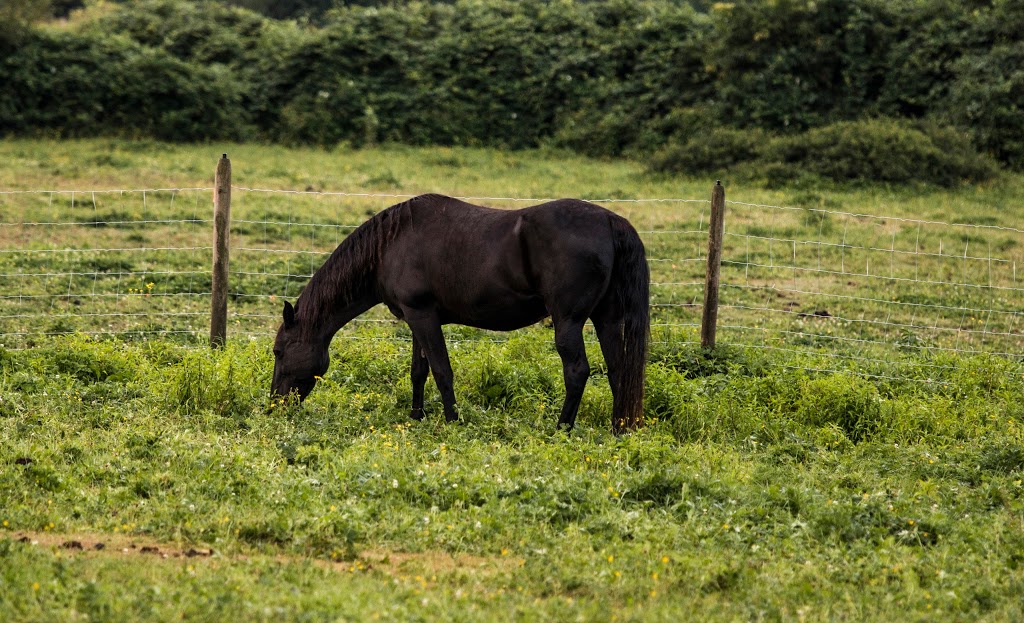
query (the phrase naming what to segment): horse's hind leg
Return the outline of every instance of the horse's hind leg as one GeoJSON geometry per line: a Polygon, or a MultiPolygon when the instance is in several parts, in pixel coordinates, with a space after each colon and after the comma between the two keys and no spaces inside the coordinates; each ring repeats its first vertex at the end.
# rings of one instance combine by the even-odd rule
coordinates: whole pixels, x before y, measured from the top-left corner
{"type": "Polygon", "coordinates": [[[590,371],[589,365],[586,355],[582,331],[584,322],[564,319],[555,321],[555,338],[556,348],[562,361],[566,395],[558,423],[560,427],[570,430],[574,425],[576,417],[590,371]]]}
{"type": "Polygon", "coordinates": [[[423,348],[414,333],[412,343],[412,357],[411,370],[412,394],[412,401],[411,418],[415,420],[421,420],[424,416],[423,410],[424,392],[425,383],[429,374],[429,364],[423,348]]]}
{"type": "Polygon", "coordinates": [[[450,422],[458,419],[453,383],[453,374],[440,322],[436,313],[409,309],[403,309],[405,319],[413,333],[415,344],[426,354],[426,358],[441,396],[446,420],[450,422]]]}
{"type": "MultiPolygon", "coordinates": [[[[613,418],[620,417],[622,408],[620,403],[624,397],[620,389],[621,378],[624,373],[623,368],[624,339],[623,330],[624,323],[621,315],[612,310],[600,310],[592,316],[592,319],[608,372],[608,380],[613,396],[613,418]]],[[[617,428],[618,424],[613,421],[613,426],[617,428]]]]}
{"type": "Polygon", "coordinates": [[[614,397],[618,393],[622,354],[624,350],[623,329],[623,323],[621,318],[616,319],[612,316],[595,314],[592,319],[606,365],[609,383],[614,397]]]}

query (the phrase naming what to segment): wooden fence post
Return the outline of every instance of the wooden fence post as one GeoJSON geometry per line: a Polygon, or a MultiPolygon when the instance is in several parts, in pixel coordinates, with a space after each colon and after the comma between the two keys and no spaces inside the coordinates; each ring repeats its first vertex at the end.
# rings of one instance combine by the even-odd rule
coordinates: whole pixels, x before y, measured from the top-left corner
{"type": "Polygon", "coordinates": [[[719,290],[721,259],[724,231],[725,191],[720,181],[716,181],[712,191],[708,250],[704,298],[703,315],[701,329],[701,346],[705,349],[711,349],[715,347],[719,297],[719,290]]]}
{"type": "Polygon", "coordinates": [[[217,166],[215,176],[214,199],[213,265],[212,272],[210,342],[213,348],[222,347],[226,342],[229,258],[230,209],[231,195],[231,162],[224,153],[217,166]]]}

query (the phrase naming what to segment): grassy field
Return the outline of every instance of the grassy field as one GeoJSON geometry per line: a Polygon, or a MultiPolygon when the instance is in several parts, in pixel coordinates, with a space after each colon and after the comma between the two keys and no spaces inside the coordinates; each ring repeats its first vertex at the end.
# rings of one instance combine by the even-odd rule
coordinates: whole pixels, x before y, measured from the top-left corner
{"type": "MultiPolygon", "coordinates": [[[[0,188],[36,192],[0,194],[0,284],[7,313],[0,315],[0,330],[8,347],[22,347],[38,336],[83,332],[115,333],[128,340],[148,336],[189,338],[205,333],[209,309],[212,171],[222,149],[233,159],[231,329],[235,335],[267,336],[276,328],[282,299],[292,299],[336,244],[367,216],[414,193],[443,192],[509,208],[529,203],[494,198],[586,197],[599,200],[629,218],[641,232],[651,260],[655,328],[677,333],[673,338],[692,341],[702,302],[711,180],[679,180],[651,177],[638,162],[605,163],[545,152],[505,153],[491,150],[390,148],[342,153],[232,145],[218,149],[104,141],[66,143],[6,142],[0,188]]],[[[720,321],[724,341],[753,348],[818,350],[828,369],[862,368],[888,356],[894,344],[928,352],[1014,353],[1024,331],[1024,232],[1021,228],[1021,177],[1007,176],[991,185],[941,193],[932,189],[728,188],[720,321]]],[[[366,318],[378,324],[389,317],[378,312],[366,318]]]]}
{"type": "MultiPolygon", "coordinates": [[[[964,252],[960,235],[920,220],[1014,228],[1024,211],[1022,178],[1009,176],[990,185],[945,192],[923,189],[728,189],[732,201],[801,208],[783,212],[732,204],[736,237],[725,259],[744,263],[729,280],[752,299],[732,298],[719,349],[709,354],[696,347],[691,286],[657,285],[654,334],[648,376],[646,429],[620,439],[609,434],[610,395],[598,350],[590,344],[593,375],[572,437],[554,430],[562,390],[560,367],[545,327],[504,335],[449,331],[463,424],[444,426],[435,389],[428,384],[428,420],[409,422],[408,346],[402,325],[360,322],[333,344],[331,370],[305,405],[268,405],[271,331],[281,298],[295,296],[311,261],[285,253],[239,253],[234,338],[223,351],[209,352],[185,319],[175,335],[114,326],[110,317],[56,331],[48,324],[63,313],[42,281],[22,289],[22,298],[47,293],[46,308],[4,298],[5,332],[0,362],[0,620],[587,620],[722,621],[745,620],[1012,621],[1024,618],[1024,374],[1017,317],[1007,313],[1005,336],[958,334],[952,347],[936,315],[925,330],[892,321],[899,270],[916,271],[917,302],[949,301],[958,311],[1020,309],[1014,286],[988,266],[1021,253],[1012,229],[969,230],[985,253],[964,252]],[[896,256],[897,242],[916,228],[918,249],[956,238],[957,252],[913,254],[916,264],[853,276],[818,270],[805,283],[775,246],[787,239],[852,241],[837,252],[864,252],[870,265],[896,256]],[[794,299],[798,312],[828,306],[835,320],[780,313],[794,299]],[[827,298],[835,287],[856,293],[857,300],[827,298]],[[879,313],[890,323],[862,327],[879,313]]],[[[228,150],[239,187],[406,194],[433,191],[466,196],[704,198],[713,180],[652,179],[638,163],[588,161],[561,154],[393,148],[335,153],[250,146],[183,147],[152,143],[8,141],[0,144],[0,190],[208,187],[217,156],[228,150]]],[[[127,255],[111,270],[81,269],[112,254],[51,252],[84,246],[202,247],[209,230],[188,222],[181,239],[138,221],[186,221],[208,207],[207,190],[190,201],[89,201],[81,214],[35,195],[3,195],[3,248],[49,251],[35,268],[13,264],[35,255],[3,254],[1,273],[84,272],[101,294],[106,273],[120,274],[120,295],[141,314],[173,314],[185,297],[161,297],[181,275],[154,277],[164,257],[127,255]],[[39,231],[25,221],[72,223],[39,231]]],[[[240,247],[318,252],[385,199],[237,192],[240,247]]],[[[699,259],[703,204],[617,204],[644,231],[654,259],[699,259]]],[[[688,284],[699,271],[652,262],[655,282],[688,284]]],[[[73,281],[65,305],[90,305],[90,290],[73,281]]],[[[820,244],[801,266],[834,261],[820,244]]],[[[195,252],[174,269],[184,274],[207,260],[195,252]]]]}

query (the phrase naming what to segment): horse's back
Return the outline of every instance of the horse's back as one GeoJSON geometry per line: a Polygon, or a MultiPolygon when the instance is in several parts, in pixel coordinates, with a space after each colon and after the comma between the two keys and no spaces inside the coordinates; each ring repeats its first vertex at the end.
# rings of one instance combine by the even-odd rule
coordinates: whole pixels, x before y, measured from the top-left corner
{"type": "Polygon", "coordinates": [[[611,218],[623,218],[601,206],[581,199],[563,198],[520,209],[503,209],[481,206],[448,196],[437,194],[425,194],[414,197],[404,204],[411,211],[414,221],[419,221],[418,225],[429,224],[433,222],[446,226],[453,226],[464,230],[467,223],[513,223],[520,219],[526,218],[549,227],[566,228],[582,223],[611,218]]]}
{"type": "Polygon", "coordinates": [[[395,301],[431,300],[444,310],[447,321],[489,328],[514,328],[530,324],[549,314],[586,315],[603,296],[611,278],[615,257],[613,222],[622,218],[596,204],[574,199],[561,199],[521,209],[507,210],[478,206],[440,195],[423,195],[407,202],[409,229],[392,244],[385,272],[386,290],[395,301]]]}
{"type": "Polygon", "coordinates": [[[560,199],[520,209],[498,209],[474,205],[457,199],[440,195],[423,195],[411,201],[412,220],[417,237],[439,247],[446,247],[445,253],[454,261],[477,260],[485,257],[508,264],[515,270],[526,266],[586,259],[590,264],[610,262],[613,249],[612,223],[623,218],[598,205],[578,199],[560,199]]]}
{"type": "Polygon", "coordinates": [[[614,251],[613,223],[626,220],[597,204],[577,199],[559,199],[521,209],[498,209],[474,205],[457,199],[440,195],[423,195],[410,201],[411,218],[420,244],[431,248],[432,260],[440,265],[455,264],[471,269],[480,265],[501,265],[511,272],[534,278],[542,277],[534,269],[544,266],[549,273],[552,266],[562,267],[568,271],[593,271],[604,272],[610,269],[614,251]]]}
{"type": "Polygon", "coordinates": [[[384,300],[396,313],[403,307],[431,306],[439,311],[442,321],[499,330],[519,328],[536,322],[548,314],[537,291],[518,237],[516,211],[493,209],[438,195],[426,195],[407,201],[405,220],[408,225],[391,244],[378,276],[384,300]]]}

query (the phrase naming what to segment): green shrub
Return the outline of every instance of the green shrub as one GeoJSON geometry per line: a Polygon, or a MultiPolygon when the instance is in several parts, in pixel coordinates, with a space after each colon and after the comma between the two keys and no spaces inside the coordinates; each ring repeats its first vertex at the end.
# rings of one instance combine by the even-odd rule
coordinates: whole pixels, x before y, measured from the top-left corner
{"type": "Polygon", "coordinates": [[[104,33],[116,32],[147,48],[159,49],[182,61],[203,64],[224,64],[243,71],[253,71],[252,64],[261,62],[263,36],[273,23],[254,13],[222,6],[211,2],[183,2],[179,0],[140,0],[113,12],[103,14],[83,27],[83,33],[98,36],[104,33]]]}
{"type": "Polygon", "coordinates": [[[1024,73],[1018,69],[1024,65],[1024,41],[1015,44],[997,46],[991,50],[962,59],[959,63],[959,77],[953,85],[944,116],[969,133],[977,147],[1017,170],[1024,169],[1024,113],[1020,104],[1024,99],[1024,73]]]}
{"type": "Polygon", "coordinates": [[[50,353],[50,357],[59,373],[69,375],[86,384],[107,381],[124,383],[134,379],[136,371],[133,364],[120,348],[114,343],[93,341],[86,337],[72,337],[58,343],[50,353]]]}
{"type": "Polygon", "coordinates": [[[885,84],[885,65],[880,59],[893,39],[891,24],[899,9],[892,3],[875,1],[821,0],[814,2],[780,0],[776,1],[715,3],[710,13],[715,28],[704,43],[704,59],[714,77],[714,101],[720,125],[758,127],[773,132],[799,131],[870,111],[881,85],[885,84]]]}
{"type": "Polygon", "coordinates": [[[817,427],[837,426],[852,441],[861,441],[869,438],[882,427],[884,418],[882,399],[874,385],[857,377],[844,374],[837,374],[831,376],[810,380],[804,383],[800,397],[796,405],[795,417],[798,421],[817,427]]]}
{"type": "Polygon", "coordinates": [[[808,174],[839,182],[872,180],[895,183],[924,183],[950,187],[965,182],[983,181],[996,175],[996,164],[988,158],[977,153],[968,140],[951,129],[888,119],[869,119],[857,121],[842,122],[810,130],[804,134],[779,138],[771,142],[761,158],[768,163],[777,163],[787,166],[793,176],[808,174]]]}
{"type": "Polygon", "coordinates": [[[0,6],[0,45],[11,44],[18,44],[28,33],[33,22],[52,16],[52,10],[49,2],[34,0],[5,0],[0,6]]]}
{"type": "Polygon", "coordinates": [[[905,184],[928,184],[950,187],[967,182],[985,181],[996,175],[998,167],[992,159],[977,152],[966,137],[953,129],[925,123],[888,119],[866,119],[840,122],[794,135],[771,136],[758,129],[717,128],[696,133],[683,142],[670,145],[651,158],[650,169],[660,172],[723,175],[727,173],[743,178],[764,179],[776,183],[785,183],[805,177],[841,182],[876,181],[905,184]]]}
{"type": "Polygon", "coordinates": [[[168,386],[162,394],[164,402],[169,409],[187,416],[193,416],[208,412],[228,417],[241,418],[250,414],[254,408],[264,408],[269,382],[268,359],[265,353],[255,351],[251,346],[245,349],[233,346],[220,351],[192,351],[168,369],[168,386]]]}
{"type": "Polygon", "coordinates": [[[323,89],[315,94],[300,94],[286,103],[281,109],[279,129],[277,133],[278,140],[288,145],[316,144],[325,147],[332,147],[355,137],[361,106],[364,100],[340,80],[334,83],[325,82],[321,85],[323,89]]]}
{"type": "Polygon", "coordinates": [[[248,134],[248,115],[242,106],[239,84],[221,67],[206,67],[181,61],[160,50],[143,47],[118,35],[99,37],[73,33],[36,33],[0,64],[0,83],[5,84],[6,95],[0,102],[0,133],[19,133],[34,129],[52,129],[64,136],[143,135],[173,141],[191,141],[212,138],[242,138],[248,134]]]}
{"type": "Polygon", "coordinates": [[[653,171],[665,173],[709,173],[722,176],[737,164],[759,160],[769,138],[765,132],[756,128],[742,129],[716,127],[695,133],[682,142],[670,144],[652,156],[650,166],[653,171]]]}

